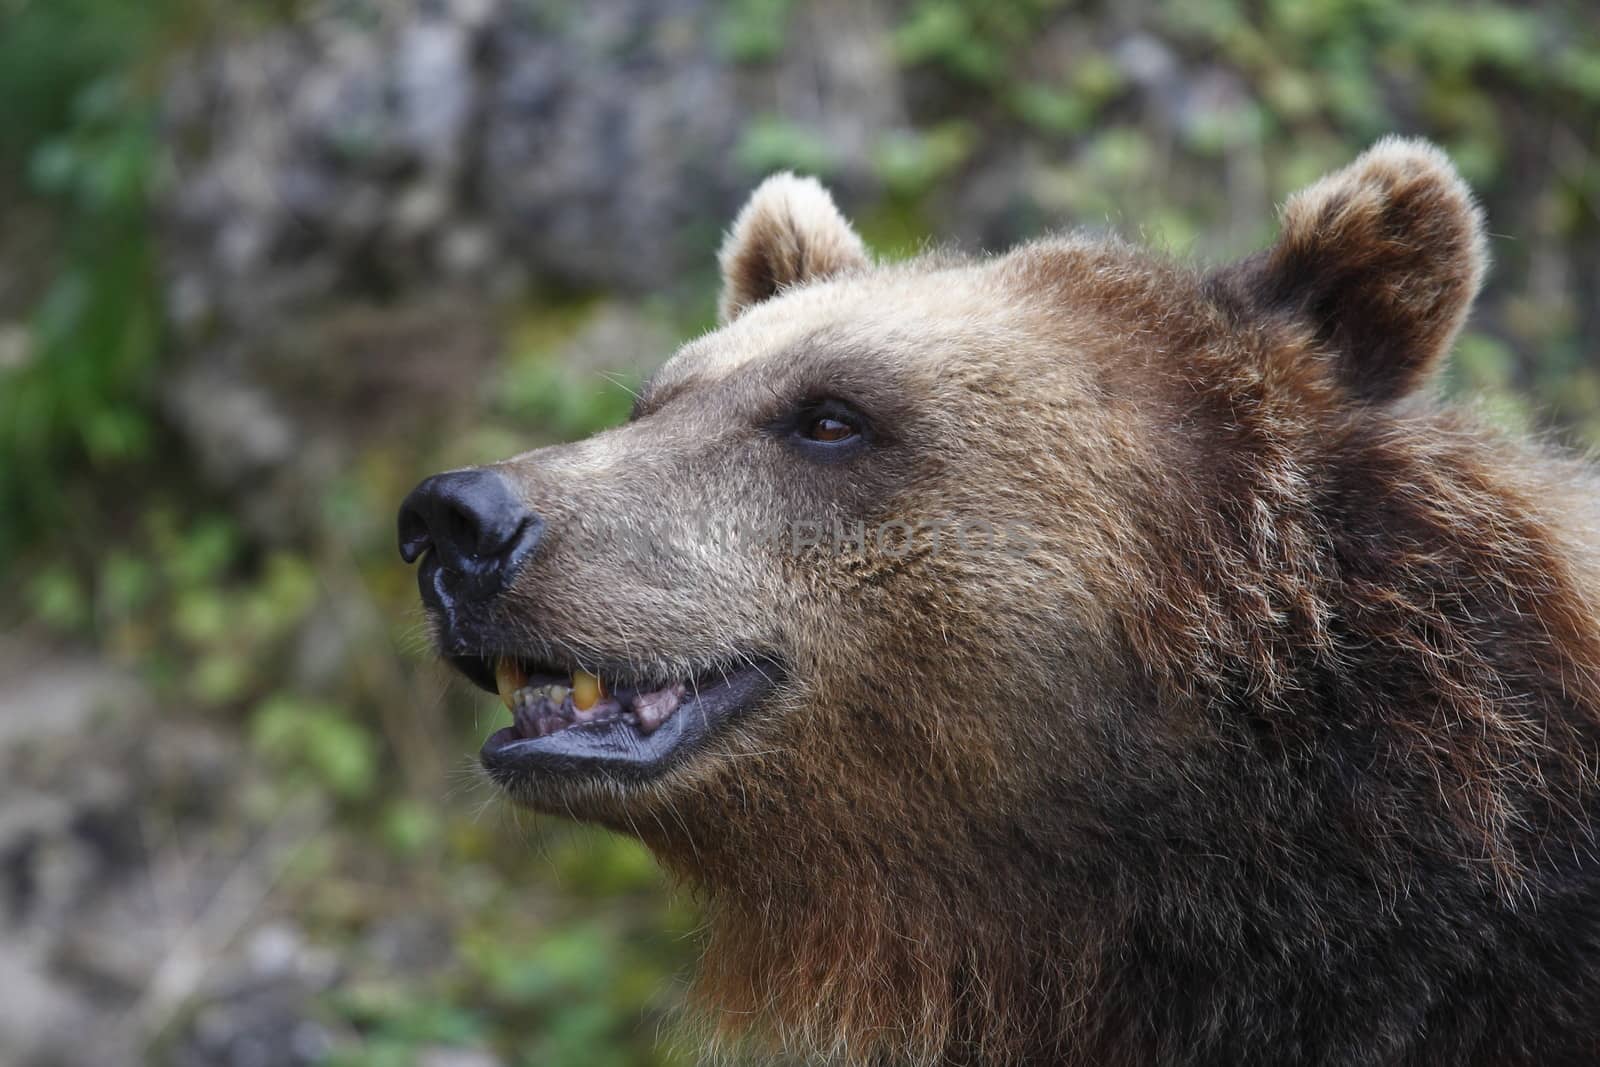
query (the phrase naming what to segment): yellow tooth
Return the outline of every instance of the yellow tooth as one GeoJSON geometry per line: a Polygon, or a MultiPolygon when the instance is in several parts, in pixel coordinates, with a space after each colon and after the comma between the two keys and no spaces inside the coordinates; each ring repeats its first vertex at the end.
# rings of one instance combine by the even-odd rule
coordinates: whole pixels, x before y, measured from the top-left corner
{"type": "Polygon", "coordinates": [[[526,676],[515,659],[503,657],[497,660],[495,675],[497,690],[508,711],[513,709],[513,699],[515,692],[526,684],[526,676]]]}
{"type": "Polygon", "coordinates": [[[602,681],[596,676],[580,669],[573,672],[571,683],[572,698],[575,707],[580,710],[590,710],[605,694],[602,681]]]}

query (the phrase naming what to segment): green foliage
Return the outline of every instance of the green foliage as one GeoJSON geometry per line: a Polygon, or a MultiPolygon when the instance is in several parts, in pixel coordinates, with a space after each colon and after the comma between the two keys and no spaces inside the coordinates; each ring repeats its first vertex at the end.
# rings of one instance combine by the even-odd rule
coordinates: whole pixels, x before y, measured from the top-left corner
{"type": "Polygon", "coordinates": [[[125,70],[139,58],[145,44],[174,5],[160,1],[132,4],[109,0],[11,0],[4,12],[4,32],[0,34],[0,96],[7,100],[7,120],[0,128],[0,166],[16,172],[40,145],[77,125],[81,116],[75,114],[85,88],[99,82],[108,70],[125,70]]]}
{"type": "Polygon", "coordinates": [[[443,844],[451,894],[472,901],[450,933],[455,955],[435,976],[403,981],[382,973],[339,985],[327,998],[324,1013],[347,1033],[327,1062],[360,1066],[414,1063],[418,1048],[433,1046],[491,1047],[508,1062],[522,1064],[614,1064],[620,1067],[665,1067],[679,1062],[669,1044],[658,1041],[677,993],[664,977],[679,964],[679,940],[691,921],[668,906],[659,871],[636,843],[580,827],[557,832],[537,859],[537,872],[501,870],[494,880],[479,882],[472,877],[476,846],[466,834],[447,835],[443,844]],[[554,869],[563,895],[556,898],[540,887],[554,869]]]}
{"type": "Polygon", "coordinates": [[[1086,132],[1093,121],[1124,87],[1123,76],[1119,68],[1105,56],[1091,55],[1065,72],[1060,82],[1021,82],[1009,88],[1008,93],[1012,110],[1025,122],[1045,133],[1056,135],[1072,135],[1086,132]]]}
{"type": "Polygon", "coordinates": [[[948,175],[968,159],[975,145],[975,137],[969,123],[953,121],[922,131],[896,131],[877,145],[874,157],[875,168],[886,188],[893,193],[908,197],[924,194],[937,182],[948,175]]]}
{"type": "Polygon", "coordinates": [[[716,27],[716,42],[722,54],[737,62],[752,63],[773,59],[781,54],[786,26],[794,0],[724,0],[724,12],[716,27]]]}
{"type": "Polygon", "coordinates": [[[489,391],[491,412],[504,420],[504,425],[482,428],[489,438],[486,459],[526,449],[529,432],[546,441],[575,440],[627,419],[640,378],[636,372],[607,372],[572,365],[562,354],[596,312],[595,302],[581,300],[555,304],[544,302],[527,307],[514,323],[504,360],[489,391]]]}
{"type": "MultiPolygon", "coordinates": [[[[213,22],[215,10],[207,0],[9,0],[0,12],[0,100],[6,100],[6,121],[0,125],[0,194],[15,202],[17,191],[49,217],[60,238],[54,260],[38,265],[51,279],[32,316],[30,342],[19,365],[0,365],[0,569],[23,547],[64,521],[64,486],[86,470],[101,478],[125,471],[150,455],[158,430],[150,393],[164,337],[148,221],[149,191],[156,154],[156,115],[162,56],[185,36],[213,22]]],[[[293,0],[254,0],[226,9],[234,19],[293,8],[293,0]]]]}
{"type": "Polygon", "coordinates": [[[808,127],[776,117],[766,117],[751,122],[743,131],[735,155],[741,167],[753,175],[764,175],[772,171],[785,170],[825,177],[837,171],[840,165],[835,148],[808,127]]]}
{"type": "Polygon", "coordinates": [[[632,403],[632,388],[638,384],[637,380],[596,381],[574,373],[573,369],[543,357],[514,361],[503,373],[503,388],[496,391],[496,405],[501,412],[559,439],[574,439],[625,420],[632,403]]]}
{"type": "Polygon", "coordinates": [[[339,797],[352,800],[369,796],[377,780],[374,740],[339,707],[320,702],[302,700],[283,693],[268,699],[256,712],[251,725],[252,741],[261,751],[295,773],[308,773],[312,782],[326,787],[339,797]]]}
{"type": "Polygon", "coordinates": [[[69,129],[32,153],[34,186],[60,204],[64,219],[63,261],[34,318],[30,360],[0,375],[0,562],[39,532],[61,523],[59,485],[79,463],[106,473],[145,455],[154,431],[147,390],[160,346],[160,319],[144,216],[146,184],[153,148],[151,107],[120,80],[104,79],[85,88],[76,96],[69,129]]]}
{"type": "Polygon", "coordinates": [[[967,81],[987,85],[1003,80],[1016,51],[1040,28],[1048,15],[1064,6],[1063,0],[995,0],[985,3],[971,3],[964,0],[916,0],[895,35],[895,45],[900,59],[908,64],[935,63],[967,81]]]}
{"type": "Polygon", "coordinates": [[[498,930],[493,937],[469,936],[462,945],[463,959],[481,984],[476,992],[502,1017],[534,1017],[546,1024],[515,1042],[518,1061],[526,1064],[583,1063],[618,1065],[667,1062],[667,1052],[638,1047],[631,1038],[639,1029],[641,1010],[660,993],[660,972],[635,952],[620,951],[618,930],[592,918],[550,928],[541,936],[508,942],[498,930]]]}
{"type": "Polygon", "coordinates": [[[359,1028],[364,1041],[336,1049],[322,1062],[327,1067],[413,1067],[418,1046],[441,1045],[477,1045],[490,1028],[480,1012],[465,1010],[431,990],[416,993],[394,984],[357,986],[334,995],[330,1005],[334,1014],[359,1028]]]}

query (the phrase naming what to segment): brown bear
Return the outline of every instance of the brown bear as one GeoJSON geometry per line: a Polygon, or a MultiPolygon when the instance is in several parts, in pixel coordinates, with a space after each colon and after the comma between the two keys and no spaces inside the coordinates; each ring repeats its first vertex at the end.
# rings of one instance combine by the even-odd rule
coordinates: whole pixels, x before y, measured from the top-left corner
{"type": "Polygon", "coordinates": [[[819,184],[783,174],[759,187],[726,239],[720,328],[687,344],[643,387],[629,422],[588,439],[429,479],[402,506],[399,530],[444,655],[513,710],[481,754],[488,773],[522,804],[633,833],[706,902],[709,933],[696,990],[719,1034],[790,1054],[853,1064],[1600,1064],[1600,514],[1593,472],[1576,459],[1493,430],[1440,398],[1434,381],[1480,284],[1485,258],[1480,212],[1445,157],[1427,144],[1390,138],[1288,201],[1276,246],[1222,269],[1196,270],[1105,238],[1049,237],[996,257],[876,264],[819,184]]]}

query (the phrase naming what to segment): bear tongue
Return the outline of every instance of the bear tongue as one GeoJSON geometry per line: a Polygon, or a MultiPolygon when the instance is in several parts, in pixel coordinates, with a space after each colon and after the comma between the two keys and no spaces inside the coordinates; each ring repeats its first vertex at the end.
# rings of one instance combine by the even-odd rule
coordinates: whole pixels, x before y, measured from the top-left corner
{"type": "Polygon", "coordinates": [[[632,710],[640,730],[647,736],[651,733],[676,711],[685,692],[685,687],[682,683],[651,692],[638,694],[632,701],[632,710]]]}

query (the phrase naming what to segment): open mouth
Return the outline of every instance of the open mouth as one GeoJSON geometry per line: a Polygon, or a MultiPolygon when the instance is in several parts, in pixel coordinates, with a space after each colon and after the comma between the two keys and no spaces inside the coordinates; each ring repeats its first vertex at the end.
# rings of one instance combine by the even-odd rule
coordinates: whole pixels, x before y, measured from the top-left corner
{"type": "Polygon", "coordinates": [[[493,658],[450,657],[453,664],[481,687],[498,692],[514,721],[490,735],[480,754],[485,768],[505,786],[537,777],[601,776],[635,780],[648,779],[680,761],[724,724],[759,702],[774,689],[780,676],[776,664],[768,659],[746,660],[742,666],[647,684],[628,684],[580,668],[566,669],[513,656],[493,658]]]}

